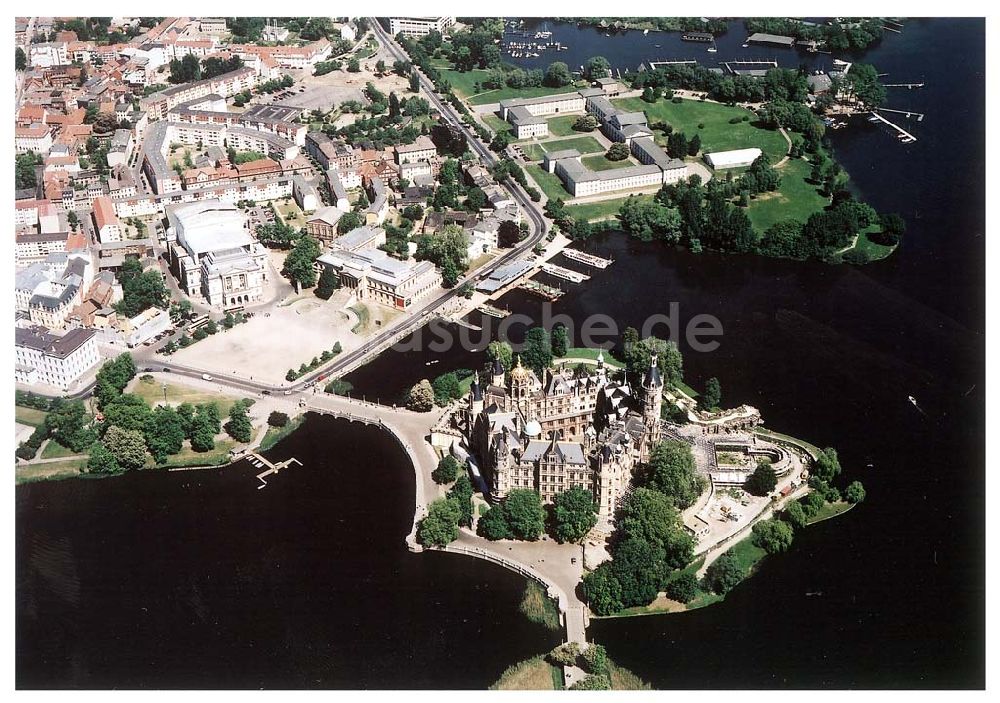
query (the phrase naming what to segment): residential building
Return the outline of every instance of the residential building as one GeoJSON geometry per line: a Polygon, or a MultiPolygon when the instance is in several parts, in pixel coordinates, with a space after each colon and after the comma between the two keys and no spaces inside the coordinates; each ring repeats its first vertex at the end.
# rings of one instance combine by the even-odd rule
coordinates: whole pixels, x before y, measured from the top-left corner
{"type": "Polygon", "coordinates": [[[41,384],[66,391],[86,373],[97,365],[100,359],[95,339],[96,333],[92,330],[79,328],[71,330],[59,337],[41,327],[15,328],[15,381],[31,385],[41,384]]]}
{"type": "Polygon", "coordinates": [[[122,241],[124,234],[124,229],[122,224],[115,212],[111,199],[103,196],[95,199],[93,203],[93,216],[95,231],[100,242],[102,243],[122,241]]]}
{"type": "Polygon", "coordinates": [[[399,145],[394,148],[395,156],[395,160],[397,164],[415,163],[422,161],[428,162],[437,155],[437,149],[432,140],[427,135],[420,135],[413,144],[405,145],[399,145]]]}

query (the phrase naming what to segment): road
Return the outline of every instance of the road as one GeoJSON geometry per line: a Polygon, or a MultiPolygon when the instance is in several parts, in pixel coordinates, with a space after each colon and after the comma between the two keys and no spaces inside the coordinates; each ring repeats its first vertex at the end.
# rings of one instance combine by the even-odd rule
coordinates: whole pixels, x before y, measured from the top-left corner
{"type": "MultiPolygon", "coordinates": [[[[377,334],[356,349],[343,354],[332,364],[308,374],[292,385],[275,385],[258,382],[236,375],[216,378],[219,382],[241,390],[258,393],[265,391],[273,393],[300,392],[311,386],[321,375],[331,379],[345,373],[432,319],[433,313],[453,300],[464,283],[475,281],[485,273],[518,257],[530,250],[546,236],[547,225],[540,206],[532,201],[516,182],[508,178],[500,184],[508,191],[528,218],[529,224],[529,236],[509,252],[475,270],[471,271],[451,289],[415,308],[381,333],[377,334]]],[[[458,127],[466,137],[470,147],[489,168],[498,162],[489,150],[461,120],[456,110],[437,95],[432,82],[415,67],[423,90],[433,107],[439,111],[445,121],[458,127]]],[[[205,371],[166,360],[155,358],[153,348],[144,347],[132,351],[138,368],[149,367],[191,377],[200,377],[205,371]]],[[[374,18],[370,18],[374,34],[383,46],[395,59],[410,60],[402,48],[390,37],[374,18]]],[[[89,395],[94,386],[93,382],[68,397],[77,398],[89,395]]]]}

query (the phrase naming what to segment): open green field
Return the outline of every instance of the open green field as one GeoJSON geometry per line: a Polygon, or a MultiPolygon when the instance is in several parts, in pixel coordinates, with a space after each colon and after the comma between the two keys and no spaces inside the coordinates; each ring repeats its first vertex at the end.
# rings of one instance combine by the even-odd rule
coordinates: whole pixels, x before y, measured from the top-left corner
{"type": "MultiPolygon", "coordinates": [[[[185,402],[195,405],[212,402],[217,404],[222,417],[227,416],[232,406],[239,398],[167,382],[166,387],[166,397],[169,404],[175,406],[185,402]]],[[[140,380],[134,384],[130,392],[142,398],[152,406],[163,402],[164,392],[163,385],[159,382],[150,383],[140,380]]]]}
{"type": "Polygon", "coordinates": [[[690,138],[697,134],[701,137],[703,152],[721,151],[753,147],[760,147],[770,158],[772,163],[777,163],[787,152],[787,144],[784,138],[778,131],[760,128],[753,125],[754,116],[747,110],[715,103],[687,100],[677,103],[662,99],[655,103],[648,103],[639,98],[628,98],[611,101],[620,109],[645,113],[650,122],[666,121],[678,131],[683,132],[690,138]],[[750,115],[750,121],[730,125],[729,120],[734,117],[741,118],[746,115],[750,115]],[[704,128],[699,129],[698,124],[704,124],[704,128]]]}
{"type": "Polygon", "coordinates": [[[545,153],[570,149],[575,149],[582,154],[601,153],[605,150],[598,141],[590,136],[581,136],[538,142],[524,142],[519,145],[528,160],[541,161],[545,153]]]}
{"type": "Polygon", "coordinates": [[[283,221],[289,226],[297,230],[305,227],[305,219],[302,211],[292,198],[275,205],[276,210],[283,221]]]}
{"type": "MultiPolygon", "coordinates": [[[[621,206],[629,196],[619,198],[589,203],[567,205],[568,212],[577,220],[584,219],[591,222],[615,219],[621,206]]],[[[653,194],[641,194],[634,197],[649,201],[653,198],[653,194]]]]}
{"type": "Polygon", "coordinates": [[[582,163],[590,169],[594,171],[602,171],[628,167],[638,165],[638,162],[630,158],[619,161],[608,160],[604,154],[595,154],[597,155],[586,156],[581,159],[582,163]]]}
{"type": "Polygon", "coordinates": [[[808,161],[801,159],[788,160],[779,170],[781,177],[781,183],[778,191],[773,193],[763,193],[751,200],[748,209],[748,214],[755,229],[762,233],[779,221],[790,219],[805,222],[812,214],[821,210],[828,205],[829,200],[818,193],[817,187],[806,180],[810,175],[811,167],[808,161]]]}
{"type": "Polygon", "coordinates": [[[549,134],[553,136],[568,136],[580,133],[573,129],[573,125],[580,116],[577,114],[561,115],[547,119],[548,124],[549,134]]]}
{"type": "Polygon", "coordinates": [[[497,115],[493,113],[488,113],[481,116],[484,123],[496,133],[510,133],[512,126],[506,121],[502,119],[497,115]]]}
{"type": "Polygon", "coordinates": [[[563,187],[561,179],[553,173],[549,173],[537,165],[533,164],[525,166],[525,170],[531,176],[549,199],[568,199],[573,196],[563,187]]]}
{"type": "Polygon", "coordinates": [[[436,61],[435,65],[441,74],[442,78],[448,81],[456,95],[464,99],[471,105],[479,105],[492,103],[513,98],[527,98],[571,92],[578,90],[578,86],[574,85],[557,88],[545,87],[513,88],[507,87],[491,90],[482,90],[481,85],[478,89],[476,84],[488,79],[490,71],[482,69],[476,69],[466,72],[461,72],[449,67],[448,63],[443,61],[436,61]]]}
{"type": "Polygon", "coordinates": [[[236,442],[230,438],[226,437],[222,439],[216,438],[214,449],[207,452],[197,452],[191,449],[189,442],[185,440],[183,449],[176,454],[169,456],[164,464],[158,465],[159,468],[185,467],[196,466],[210,466],[226,464],[230,459],[229,452],[235,446],[236,442]]]}
{"type": "Polygon", "coordinates": [[[847,512],[856,506],[854,504],[844,501],[839,501],[834,503],[827,503],[814,515],[808,519],[807,524],[810,525],[832,518],[847,512]]]}
{"type": "Polygon", "coordinates": [[[40,426],[44,424],[46,412],[38,409],[24,406],[15,406],[15,418],[16,422],[34,427],[40,426]]]}
{"type": "Polygon", "coordinates": [[[49,440],[38,458],[43,459],[50,459],[77,456],[77,453],[70,449],[53,440],[49,440]]]}
{"type": "Polygon", "coordinates": [[[869,261],[876,261],[885,258],[891,254],[896,248],[895,246],[889,246],[877,243],[870,239],[869,235],[880,231],[880,225],[876,224],[861,231],[853,247],[842,253],[841,257],[849,251],[860,251],[866,254],[869,261]]]}

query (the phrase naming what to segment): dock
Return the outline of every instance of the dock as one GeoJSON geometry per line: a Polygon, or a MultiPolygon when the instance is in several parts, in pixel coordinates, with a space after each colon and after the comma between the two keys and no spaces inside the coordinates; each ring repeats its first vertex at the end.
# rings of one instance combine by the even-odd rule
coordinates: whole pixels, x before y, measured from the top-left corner
{"type": "Polygon", "coordinates": [[[477,306],[476,310],[484,314],[498,319],[502,319],[508,316],[511,312],[488,303],[484,303],[477,306]]]}
{"type": "Polygon", "coordinates": [[[904,115],[907,118],[916,117],[917,122],[922,122],[925,114],[912,111],[900,110],[884,108],[877,108],[878,111],[904,115]]]}
{"type": "Polygon", "coordinates": [[[269,461],[257,453],[251,453],[246,457],[255,467],[260,468],[264,466],[269,467],[255,477],[262,483],[257,488],[259,490],[264,488],[267,484],[265,477],[273,474],[277,474],[280,470],[294,463],[302,466],[301,462],[293,457],[287,460],[274,464],[269,461]]]}
{"type": "Polygon", "coordinates": [[[886,119],[876,112],[871,112],[875,122],[876,121],[880,121],[887,125],[898,132],[898,136],[901,142],[906,143],[912,143],[918,141],[913,135],[886,119]]]}
{"type": "Polygon", "coordinates": [[[532,279],[526,279],[517,284],[517,287],[548,301],[554,301],[561,297],[564,293],[561,289],[541,283],[532,279]]]}
{"type": "Polygon", "coordinates": [[[905,83],[887,84],[883,84],[883,87],[888,88],[903,88],[912,89],[923,88],[926,84],[922,82],[920,83],[905,83]]]}
{"type": "Polygon", "coordinates": [[[589,280],[590,276],[549,262],[541,263],[540,269],[544,272],[562,279],[575,283],[580,283],[586,280],[589,280]]]}
{"type": "Polygon", "coordinates": [[[614,261],[609,258],[604,258],[574,249],[566,248],[561,252],[566,258],[600,269],[605,269],[614,261]]]}

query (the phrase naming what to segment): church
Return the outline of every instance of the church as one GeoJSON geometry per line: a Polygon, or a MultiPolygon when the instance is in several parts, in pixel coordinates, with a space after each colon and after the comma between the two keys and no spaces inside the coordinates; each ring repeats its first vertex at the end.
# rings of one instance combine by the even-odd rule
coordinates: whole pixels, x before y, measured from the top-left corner
{"type": "Polygon", "coordinates": [[[591,491],[597,504],[599,523],[610,524],[619,501],[628,489],[636,463],[647,461],[652,446],[660,440],[663,387],[655,355],[643,377],[637,395],[623,371],[621,380],[611,376],[600,354],[595,369],[579,373],[565,366],[544,372],[544,381],[518,361],[508,372],[499,360],[494,363],[490,383],[484,385],[478,376],[471,388],[463,414],[457,418],[493,501],[502,501],[510,490],[527,488],[537,491],[545,503],[551,502],[555,495],[578,486],[591,491]]]}

